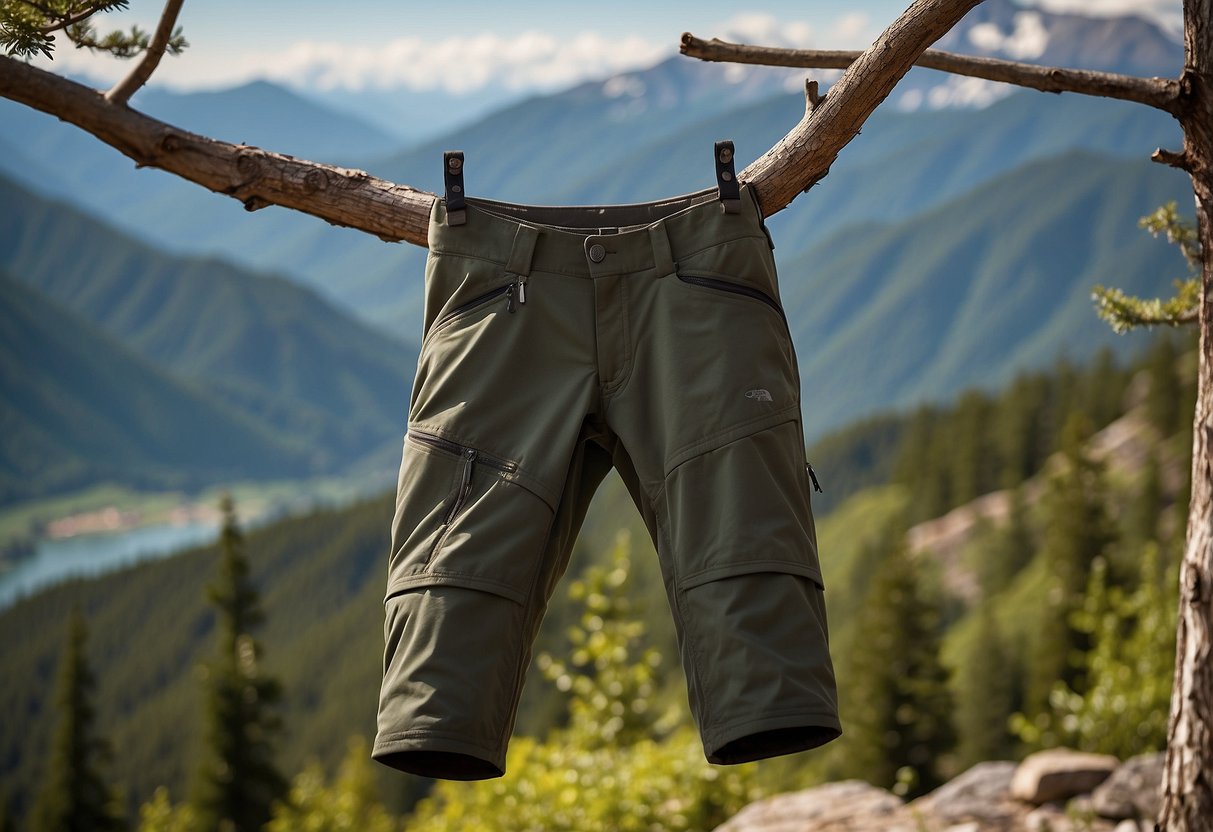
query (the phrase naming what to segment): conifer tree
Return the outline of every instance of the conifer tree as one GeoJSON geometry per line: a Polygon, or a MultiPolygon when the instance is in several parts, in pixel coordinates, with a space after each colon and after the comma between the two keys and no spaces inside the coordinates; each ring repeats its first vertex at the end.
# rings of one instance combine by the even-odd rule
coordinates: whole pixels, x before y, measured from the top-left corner
{"type": "Polygon", "coordinates": [[[1007,758],[1013,750],[1008,722],[1017,705],[1015,701],[1020,674],[1014,666],[990,604],[982,602],[978,615],[976,632],[958,668],[955,688],[957,701],[956,725],[959,736],[958,755],[961,767],[966,768],[981,761],[1007,758]]]}
{"type": "Polygon", "coordinates": [[[983,599],[989,599],[1006,589],[1014,578],[1031,560],[1035,552],[1035,544],[1030,526],[1022,488],[1016,487],[1010,491],[1008,513],[1005,525],[993,532],[990,544],[984,548],[976,569],[983,599]]]}
{"type": "Polygon", "coordinates": [[[1146,404],[1148,417],[1163,439],[1169,437],[1180,431],[1182,387],[1177,365],[1177,351],[1171,337],[1163,336],[1156,339],[1149,355],[1148,368],[1150,381],[1146,404]]]}
{"type": "Polygon", "coordinates": [[[873,582],[855,632],[855,643],[863,647],[852,652],[844,696],[851,709],[843,717],[848,726],[848,760],[843,764],[847,776],[858,777],[908,796],[926,792],[940,783],[939,758],[953,747],[955,740],[947,669],[941,664],[938,612],[926,598],[918,579],[918,569],[899,537],[891,541],[892,550],[873,582]]]}
{"type": "Polygon", "coordinates": [[[59,676],[57,701],[60,719],[53,743],[49,768],[32,814],[32,829],[36,832],[101,832],[126,828],[119,811],[116,793],[105,781],[100,770],[110,755],[109,744],[94,731],[96,714],[92,702],[95,680],[86,658],[87,625],[79,610],[74,608],[69,619],[67,640],[59,676]]]}
{"type": "Polygon", "coordinates": [[[1049,480],[1042,552],[1048,567],[1048,581],[1037,631],[1030,643],[1027,659],[1028,677],[1025,706],[1029,716],[1047,711],[1050,692],[1059,680],[1074,688],[1081,688],[1079,664],[1073,659],[1086,648],[1086,637],[1071,624],[1071,615],[1081,602],[1092,563],[1116,537],[1107,512],[1107,489],[1103,466],[1088,455],[1083,445],[1090,434],[1090,421],[1079,412],[1074,412],[1067,421],[1062,438],[1063,465],[1049,480]]]}
{"type": "Polygon", "coordinates": [[[261,648],[251,633],[263,620],[258,593],[251,580],[249,564],[231,497],[225,496],[222,501],[223,522],[219,577],[207,592],[217,612],[217,653],[206,669],[206,757],[199,771],[191,801],[197,813],[200,830],[258,830],[269,819],[273,802],[285,796],[287,785],[273,761],[273,742],[281,726],[274,708],[281,695],[277,681],[261,673],[259,666],[261,648]]]}

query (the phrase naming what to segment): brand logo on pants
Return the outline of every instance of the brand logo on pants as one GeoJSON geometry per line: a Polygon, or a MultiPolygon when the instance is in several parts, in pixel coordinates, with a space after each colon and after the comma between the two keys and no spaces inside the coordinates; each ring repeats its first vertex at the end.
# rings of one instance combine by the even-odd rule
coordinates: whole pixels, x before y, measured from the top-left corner
{"type": "Polygon", "coordinates": [[[767,389],[761,388],[747,390],[744,395],[750,399],[757,401],[773,401],[771,394],[767,389]]]}

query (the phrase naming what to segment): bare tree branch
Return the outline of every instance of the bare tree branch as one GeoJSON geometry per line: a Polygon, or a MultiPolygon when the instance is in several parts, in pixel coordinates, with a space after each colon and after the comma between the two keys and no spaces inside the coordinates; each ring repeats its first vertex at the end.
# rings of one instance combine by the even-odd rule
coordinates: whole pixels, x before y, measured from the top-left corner
{"type": "Polygon", "coordinates": [[[764,216],[770,216],[787,206],[797,195],[825,176],[840,151],[858,132],[863,123],[880,102],[884,100],[925,49],[958,22],[979,0],[916,0],[913,4],[881,34],[871,47],[856,58],[830,90],[783,139],[738,176],[755,187],[764,216]]]}
{"type": "Polygon", "coordinates": [[[310,162],[244,145],[234,145],[195,134],[151,118],[128,107],[110,103],[97,91],[8,57],[0,57],[0,96],[22,103],[76,125],[143,166],[156,167],[243,202],[249,211],[275,204],[316,216],[334,224],[358,229],[386,239],[426,246],[429,212],[436,195],[373,177],[364,172],[310,162]]]}
{"type": "Polygon", "coordinates": [[[158,65],[172,36],[175,23],[184,0],[167,0],[154,35],[143,57],[128,75],[106,93],[106,98],[111,104],[126,105],[133,93],[146,83],[158,65]]]}
{"type": "MultiPolygon", "coordinates": [[[[209,189],[241,200],[249,210],[277,204],[319,217],[333,224],[356,228],[388,240],[426,245],[429,210],[436,195],[354,171],[296,159],[256,148],[213,140],[155,120],[124,105],[113,103],[94,90],[10,58],[0,57],[0,95],[56,116],[79,127],[133,159],[139,165],[163,169],[209,189]]],[[[953,26],[978,0],[916,0],[783,139],[741,174],[755,187],[765,216],[783,209],[800,192],[825,175],[840,149],[856,135],[862,123],[905,73],[924,48],[953,26]]]]}
{"type": "MultiPolygon", "coordinates": [[[[1177,114],[1180,82],[1174,79],[1146,78],[1111,73],[1041,66],[1013,61],[969,56],[927,49],[914,65],[955,74],[1002,82],[1052,93],[1070,92],[1132,101],[1177,114]]],[[[862,53],[852,50],[800,50],[737,44],[715,39],[708,41],[684,32],[681,44],[681,54],[708,61],[824,69],[849,67],[862,53]]]]}

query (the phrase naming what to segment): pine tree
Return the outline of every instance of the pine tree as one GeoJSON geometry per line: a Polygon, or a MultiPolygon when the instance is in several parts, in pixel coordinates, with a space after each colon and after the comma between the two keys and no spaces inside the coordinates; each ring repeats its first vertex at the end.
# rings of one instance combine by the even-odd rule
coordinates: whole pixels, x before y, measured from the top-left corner
{"type": "Polygon", "coordinates": [[[1164,336],[1156,339],[1149,355],[1148,366],[1150,381],[1146,404],[1148,418],[1164,439],[1180,431],[1182,387],[1177,365],[1177,351],[1171,338],[1164,336]]]}
{"type": "Polygon", "coordinates": [[[899,539],[873,582],[858,623],[854,642],[863,647],[852,652],[845,699],[852,707],[844,717],[849,734],[848,759],[844,766],[847,774],[910,796],[926,792],[941,782],[939,758],[953,747],[955,740],[947,669],[941,663],[937,610],[926,599],[918,580],[918,568],[899,539]]]}
{"type": "Polygon", "coordinates": [[[1072,626],[1070,618],[1083,597],[1092,563],[1116,537],[1107,512],[1107,489],[1103,467],[1086,453],[1084,443],[1090,432],[1090,422],[1079,412],[1074,412],[1066,423],[1062,441],[1063,465],[1049,480],[1042,551],[1049,570],[1047,589],[1036,632],[1028,650],[1028,677],[1025,706],[1029,716],[1047,711],[1050,692],[1058,681],[1080,689],[1079,664],[1073,658],[1086,649],[1086,637],[1072,626]]]}
{"type": "Polygon", "coordinates": [[[33,811],[31,828],[36,832],[75,832],[115,830],[126,828],[119,811],[117,794],[103,779],[100,769],[110,756],[109,744],[95,733],[95,711],[92,701],[95,679],[86,659],[87,626],[80,610],[74,609],[69,619],[67,641],[58,681],[58,704],[60,720],[53,742],[49,769],[33,811]]]}
{"type": "Polygon", "coordinates": [[[977,575],[984,599],[989,599],[1005,590],[1014,578],[1031,560],[1035,552],[1035,545],[1029,523],[1022,488],[1016,487],[1010,492],[1008,516],[1005,525],[993,532],[990,544],[983,549],[981,559],[977,565],[977,575]]]}
{"type": "Polygon", "coordinates": [[[248,562],[231,497],[224,496],[221,504],[224,520],[222,531],[220,573],[208,594],[217,611],[218,653],[206,669],[207,703],[207,757],[199,771],[192,798],[201,830],[258,830],[270,818],[272,803],[285,796],[287,785],[273,761],[273,741],[281,726],[274,708],[281,695],[277,681],[261,673],[258,665],[261,649],[251,632],[263,621],[257,591],[250,579],[248,562]]]}
{"type": "Polygon", "coordinates": [[[1020,674],[1012,665],[1009,653],[989,603],[983,603],[978,613],[977,630],[958,668],[955,687],[957,701],[956,724],[960,740],[958,747],[959,764],[964,768],[985,760],[1008,758],[1013,750],[1008,721],[1016,707],[1015,696],[1020,674]]]}

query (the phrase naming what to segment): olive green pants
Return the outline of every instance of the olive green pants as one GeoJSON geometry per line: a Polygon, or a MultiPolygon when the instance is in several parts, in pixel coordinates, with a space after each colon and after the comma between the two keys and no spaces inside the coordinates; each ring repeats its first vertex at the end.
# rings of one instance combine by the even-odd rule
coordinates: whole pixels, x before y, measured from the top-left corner
{"type": "Polygon", "coordinates": [[[423,341],[412,395],[400,474],[387,586],[384,672],[373,757],[394,768],[431,777],[469,780],[500,776],[535,635],[595,490],[612,466],[620,472],[654,540],[675,622],[694,715],[710,762],[730,764],[799,751],[830,741],[840,733],[802,431],[797,364],[779,296],[770,244],[751,188],[742,188],[742,212],[727,214],[709,192],[662,203],[594,208],[540,208],[468,199],[466,225],[447,226],[444,201],[435,202],[430,222],[423,341]]]}

